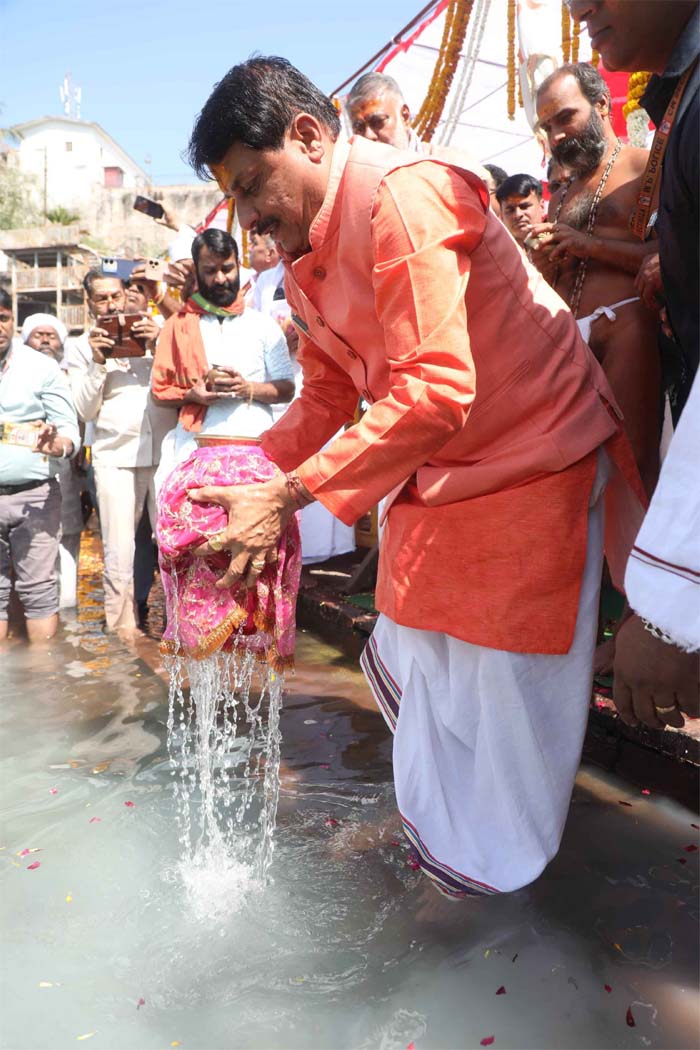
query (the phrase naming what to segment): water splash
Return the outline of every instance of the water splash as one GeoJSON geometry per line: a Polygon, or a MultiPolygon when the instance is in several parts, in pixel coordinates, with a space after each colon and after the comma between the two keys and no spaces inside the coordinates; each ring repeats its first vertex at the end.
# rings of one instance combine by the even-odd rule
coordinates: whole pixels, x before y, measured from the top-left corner
{"type": "Polygon", "coordinates": [[[171,656],[167,661],[170,676],[168,730],[168,746],[182,853],[180,875],[191,907],[197,918],[218,918],[236,911],[250,895],[267,885],[274,849],[274,833],[279,793],[280,732],[279,725],[284,679],[240,645],[230,652],[218,653],[201,661],[171,656]]]}

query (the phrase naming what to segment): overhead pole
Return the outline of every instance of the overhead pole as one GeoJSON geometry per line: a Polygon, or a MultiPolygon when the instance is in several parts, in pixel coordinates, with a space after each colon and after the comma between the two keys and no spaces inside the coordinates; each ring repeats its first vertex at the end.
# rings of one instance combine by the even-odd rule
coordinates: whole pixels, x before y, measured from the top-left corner
{"type": "Polygon", "coordinates": [[[440,0],[432,0],[423,9],[386,44],[362,66],[357,70],[335,89],[331,93],[332,96],[337,96],[346,87],[352,83],[378,60],[393,46],[428,13],[437,6],[440,0]]]}

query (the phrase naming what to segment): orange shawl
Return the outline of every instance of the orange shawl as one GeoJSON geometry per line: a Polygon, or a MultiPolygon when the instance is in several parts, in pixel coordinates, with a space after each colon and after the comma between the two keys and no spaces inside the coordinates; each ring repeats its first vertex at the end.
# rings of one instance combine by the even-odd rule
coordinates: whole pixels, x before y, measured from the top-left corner
{"type": "MultiPolygon", "coordinates": [[[[165,323],[158,340],[152,372],[152,393],[159,402],[181,402],[197,380],[204,377],[209,369],[200,330],[200,318],[208,309],[189,298],[177,314],[171,316],[165,323]]],[[[185,430],[192,432],[200,432],[207,406],[192,402],[186,402],[180,406],[179,421],[185,430]]],[[[242,313],[244,309],[244,299],[240,296],[231,307],[224,309],[212,307],[212,312],[229,314],[234,316],[242,313]]]]}

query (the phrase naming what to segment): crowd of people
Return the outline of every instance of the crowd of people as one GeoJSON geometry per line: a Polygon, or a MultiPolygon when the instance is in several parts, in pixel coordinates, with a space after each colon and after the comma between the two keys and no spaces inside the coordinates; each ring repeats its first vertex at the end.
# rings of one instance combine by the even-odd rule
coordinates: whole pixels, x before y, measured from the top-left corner
{"type": "Polygon", "coordinates": [[[158,485],[204,439],[238,435],[255,438],[284,474],[256,487],[203,489],[198,497],[227,506],[230,525],[209,544],[232,555],[222,582],[255,581],[291,513],[321,512],[337,542],[324,555],[347,549],[354,521],[380,503],[383,523],[376,600],[380,616],[361,663],[394,738],[395,791],[403,825],[425,873],[448,898],[515,889],[535,879],[558,849],[581,751],[594,666],[616,668],[615,701],[624,720],[664,729],[699,715],[698,406],[698,3],[685,0],[629,5],[606,0],[569,0],[610,69],[653,71],[644,102],[658,130],[650,151],[623,144],[614,131],[607,83],[590,63],[563,64],[538,88],[537,119],[551,154],[548,184],[419,140],[398,83],[377,72],[360,77],[347,98],[348,142],[332,102],[284,59],[254,58],[231,69],[208,98],[191,134],[190,159],[198,174],[215,177],[250,237],[249,272],[242,270],[236,239],[220,229],[191,233],[187,258],[173,259],[164,284],[154,283],[138,265],[128,283],[95,269],[84,280],[92,327],[76,340],[44,314],[27,319],[17,340],[8,295],[0,291],[0,412],[7,432],[0,448],[0,630],[6,635],[9,594],[14,585],[32,641],[56,631],[59,591],[75,600],[76,528],[61,524],[61,503],[74,504],[81,443],[89,447],[104,548],[106,629],[135,630],[143,597],[133,572],[139,527],[150,545],[158,485]],[[615,639],[595,654],[603,572],[630,598],[615,639]],[[137,312],[126,353],[112,320],[137,312]]]}

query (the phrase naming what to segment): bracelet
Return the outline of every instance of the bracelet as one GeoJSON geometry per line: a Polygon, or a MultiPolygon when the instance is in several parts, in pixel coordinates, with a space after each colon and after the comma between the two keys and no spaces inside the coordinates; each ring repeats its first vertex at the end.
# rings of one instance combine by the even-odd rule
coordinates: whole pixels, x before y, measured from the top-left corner
{"type": "Polygon", "coordinates": [[[649,621],[643,618],[640,618],[644,629],[650,633],[655,638],[669,645],[675,645],[673,638],[666,632],[656,626],[649,621]]]}
{"type": "Polygon", "coordinates": [[[297,509],[301,510],[311,502],[302,490],[302,483],[296,474],[285,474],[285,483],[290,496],[296,505],[297,509]]]}

